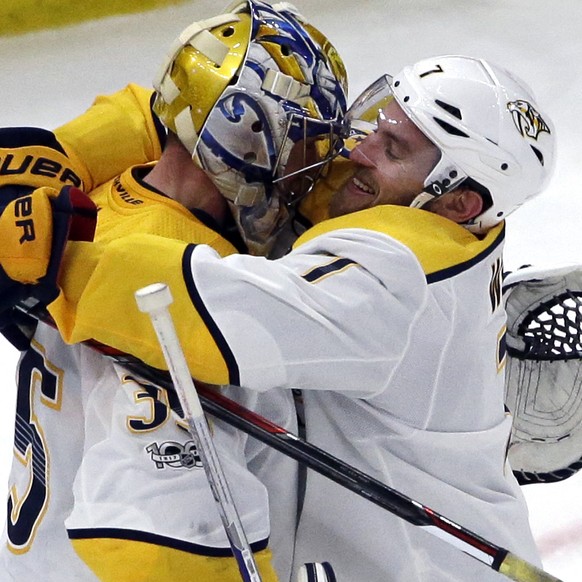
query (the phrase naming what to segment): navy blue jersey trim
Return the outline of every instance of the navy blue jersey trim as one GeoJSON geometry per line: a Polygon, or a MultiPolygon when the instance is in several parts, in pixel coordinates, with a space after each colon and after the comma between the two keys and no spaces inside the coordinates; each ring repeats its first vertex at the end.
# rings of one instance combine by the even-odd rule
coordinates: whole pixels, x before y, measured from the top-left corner
{"type": "Polygon", "coordinates": [[[302,276],[302,278],[311,283],[313,283],[322,278],[330,274],[343,269],[351,265],[355,265],[359,264],[350,259],[337,257],[329,263],[323,266],[317,267],[302,276]]]}
{"type": "Polygon", "coordinates": [[[212,318],[198,292],[195,281],[192,277],[192,272],[190,266],[191,256],[196,246],[195,244],[191,244],[185,250],[182,261],[182,270],[185,283],[190,297],[195,308],[210,332],[223,357],[227,367],[229,375],[229,384],[240,386],[240,376],[239,369],[234,356],[227,342],[219,328],[212,318]]]}
{"type": "Polygon", "coordinates": [[[334,570],[329,562],[323,562],[319,563],[324,572],[324,576],[322,577],[319,576],[317,567],[318,563],[313,562],[309,563],[304,563],[304,571],[307,577],[307,582],[321,582],[323,579],[327,582],[337,582],[334,570]]]}
{"type": "MultiPolygon", "coordinates": [[[[68,536],[70,540],[99,539],[106,538],[142,542],[170,548],[194,554],[215,557],[234,557],[231,548],[218,548],[205,546],[168,537],[137,530],[117,528],[82,528],[80,529],[68,529],[68,536]]],[[[267,548],[268,544],[268,539],[250,544],[251,550],[256,553],[267,548]]]]}
{"type": "Polygon", "coordinates": [[[7,148],[14,148],[30,146],[43,146],[48,147],[66,155],[65,151],[55,136],[53,132],[45,129],[32,127],[11,127],[0,129],[0,147],[7,148]]]}
{"type": "Polygon", "coordinates": [[[334,570],[329,562],[322,562],[322,565],[327,576],[328,580],[328,582],[337,582],[337,581],[334,570]]]}
{"type": "Polygon", "coordinates": [[[457,264],[453,266],[430,274],[426,276],[427,282],[429,284],[439,282],[449,278],[451,278],[469,269],[480,262],[495,251],[500,244],[502,244],[505,238],[505,226],[504,226],[495,240],[491,244],[491,245],[467,261],[457,264]]]}
{"type": "Polygon", "coordinates": [[[307,582],[317,582],[317,573],[315,568],[316,568],[314,563],[307,563],[303,566],[305,566],[305,572],[307,576],[307,582]]]}

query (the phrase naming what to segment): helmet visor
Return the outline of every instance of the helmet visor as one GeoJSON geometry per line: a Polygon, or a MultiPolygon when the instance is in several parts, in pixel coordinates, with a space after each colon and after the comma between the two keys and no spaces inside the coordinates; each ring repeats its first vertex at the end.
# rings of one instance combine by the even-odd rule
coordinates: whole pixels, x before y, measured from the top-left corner
{"type": "Polygon", "coordinates": [[[392,76],[385,74],[379,78],[364,90],[355,100],[346,113],[346,121],[352,129],[356,129],[366,133],[372,133],[377,127],[377,121],[383,110],[394,98],[392,87],[392,76]]]}

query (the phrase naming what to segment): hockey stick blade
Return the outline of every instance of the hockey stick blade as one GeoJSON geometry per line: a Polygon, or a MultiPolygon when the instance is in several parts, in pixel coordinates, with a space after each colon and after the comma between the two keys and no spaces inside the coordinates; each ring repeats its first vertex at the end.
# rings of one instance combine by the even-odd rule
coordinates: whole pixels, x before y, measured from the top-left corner
{"type": "MultiPolygon", "coordinates": [[[[218,390],[198,385],[198,395],[203,409],[217,418],[246,433],[366,499],[387,510],[411,524],[420,527],[516,582],[562,582],[561,580],[543,571],[505,549],[492,543],[352,466],[221,394],[218,390]]],[[[87,342],[89,346],[124,366],[139,376],[167,390],[175,391],[169,374],[145,364],[136,358],[99,343],[87,342]]],[[[54,325],[44,309],[20,307],[25,313],[50,325],[54,325]]]]}

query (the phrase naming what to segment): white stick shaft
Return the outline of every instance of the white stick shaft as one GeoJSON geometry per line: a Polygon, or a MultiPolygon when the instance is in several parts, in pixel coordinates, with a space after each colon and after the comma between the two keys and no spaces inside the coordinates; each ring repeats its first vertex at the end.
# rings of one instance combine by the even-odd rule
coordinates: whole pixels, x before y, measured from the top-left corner
{"type": "Polygon", "coordinates": [[[261,582],[260,576],[222,467],[192,378],[168,308],[173,301],[169,288],[162,284],[154,284],[139,290],[135,294],[139,309],[149,315],[155,330],[167,364],[182,408],[192,436],[196,442],[199,453],[228,538],[245,582],[261,582]]]}

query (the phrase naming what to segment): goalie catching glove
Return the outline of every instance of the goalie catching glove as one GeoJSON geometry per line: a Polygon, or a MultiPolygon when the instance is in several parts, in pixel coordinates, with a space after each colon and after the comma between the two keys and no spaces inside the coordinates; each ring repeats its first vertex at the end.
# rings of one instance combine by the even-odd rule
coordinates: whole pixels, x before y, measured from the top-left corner
{"type": "Polygon", "coordinates": [[[32,299],[49,305],[58,295],[57,278],[61,261],[67,240],[92,241],[94,236],[97,216],[96,207],[89,197],[76,188],[67,186],[58,191],[51,188],[40,188],[9,203],[0,217],[0,313],[27,299],[32,299]]]}
{"type": "Polygon", "coordinates": [[[508,456],[514,473],[521,484],[559,481],[567,478],[582,468],[582,266],[566,266],[550,269],[523,268],[507,276],[504,281],[505,306],[508,316],[507,345],[509,357],[506,376],[506,405],[513,416],[513,426],[508,456]]]}

